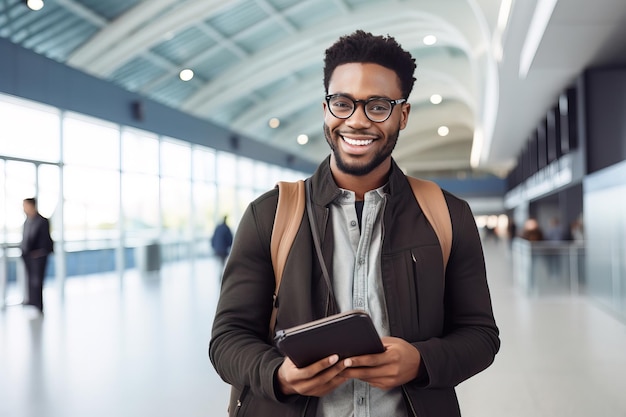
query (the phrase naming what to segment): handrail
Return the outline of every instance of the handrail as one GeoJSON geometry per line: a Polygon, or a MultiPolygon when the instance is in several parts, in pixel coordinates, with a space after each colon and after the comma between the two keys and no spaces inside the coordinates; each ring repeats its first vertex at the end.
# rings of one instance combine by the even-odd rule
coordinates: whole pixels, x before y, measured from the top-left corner
{"type": "Polygon", "coordinates": [[[511,249],[515,282],[529,294],[537,295],[547,293],[568,293],[573,294],[578,293],[585,280],[585,243],[578,241],[529,241],[516,237],[512,242],[511,249]]]}

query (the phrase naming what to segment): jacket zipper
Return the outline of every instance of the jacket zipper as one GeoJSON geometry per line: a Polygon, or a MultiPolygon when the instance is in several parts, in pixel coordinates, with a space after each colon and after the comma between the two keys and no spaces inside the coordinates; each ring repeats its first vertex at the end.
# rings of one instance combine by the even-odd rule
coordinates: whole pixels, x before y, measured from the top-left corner
{"type": "Polygon", "coordinates": [[[409,409],[410,412],[413,417],[418,417],[418,415],[414,407],[410,397],[408,394],[404,385],[401,386],[404,395],[406,399],[409,409]]]}
{"type": "MultiPolygon", "coordinates": [[[[331,289],[327,287],[327,293],[325,309],[325,316],[332,314],[330,310],[330,308],[331,304],[335,304],[331,299],[331,289]]],[[[320,231],[325,230],[326,228],[329,216],[329,211],[330,211],[328,207],[325,207],[324,215],[322,224],[323,226],[320,231]]],[[[332,264],[330,267],[332,272],[332,264]]],[[[307,399],[307,407],[309,401],[307,399]]],[[[306,406],[305,409],[306,411],[306,406]]]]}
{"type": "Polygon", "coordinates": [[[386,193],[383,198],[383,204],[381,210],[381,242],[385,242],[385,223],[384,218],[388,197],[386,193]]]}
{"type": "Polygon", "coordinates": [[[248,391],[248,387],[244,387],[244,388],[241,392],[237,400],[235,413],[233,415],[238,416],[241,410],[243,405],[243,401],[244,401],[248,391]]]}
{"type": "Polygon", "coordinates": [[[303,417],[305,417],[308,410],[309,402],[310,404],[311,397],[307,397],[306,403],[305,403],[302,414],[300,415],[303,417]]]}

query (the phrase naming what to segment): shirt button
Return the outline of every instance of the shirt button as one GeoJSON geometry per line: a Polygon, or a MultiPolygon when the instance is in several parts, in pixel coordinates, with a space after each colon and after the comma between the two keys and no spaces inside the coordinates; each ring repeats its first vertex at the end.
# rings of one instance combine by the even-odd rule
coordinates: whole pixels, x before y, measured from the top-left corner
{"type": "Polygon", "coordinates": [[[357,225],[357,222],[353,220],[350,222],[350,224],[353,228],[354,227],[357,225]]]}
{"type": "Polygon", "coordinates": [[[358,403],[359,405],[363,405],[365,401],[363,397],[359,397],[358,399],[358,403]]]}

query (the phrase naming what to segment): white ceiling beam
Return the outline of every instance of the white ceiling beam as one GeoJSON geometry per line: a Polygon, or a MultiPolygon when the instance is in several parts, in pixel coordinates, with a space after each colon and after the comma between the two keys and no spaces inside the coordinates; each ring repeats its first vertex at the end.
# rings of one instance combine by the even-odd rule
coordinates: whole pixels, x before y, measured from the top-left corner
{"type": "Polygon", "coordinates": [[[72,53],[67,62],[68,65],[84,69],[88,72],[92,72],[90,65],[91,61],[113,47],[134,32],[139,26],[152,19],[163,10],[176,2],[176,0],[150,0],[141,3],[108,24],[89,41],[83,44],[72,53]]]}
{"type": "MultiPolygon", "coordinates": [[[[323,58],[323,52],[327,46],[328,38],[336,36],[337,27],[342,27],[339,22],[331,20],[325,23],[324,27],[317,27],[313,30],[303,32],[283,45],[278,46],[271,51],[267,51],[242,63],[232,70],[207,85],[187,101],[183,106],[186,110],[195,111],[199,114],[211,111],[212,106],[219,106],[227,97],[231,98],[241,96],[254,89],[278,79],[286,73],[294,72],[302,68],[320,62],[323,58]]],[[[382,11],[378,8],[369,8],[367,13],[356,14],[352,20],[363,24],[368,23],[382,29],[393,26],[397,32],[408,32],[415,33],[415,16],[395,16],[391,21],[380,17],[382,11]],[[396,21],[401,18],[400,24],[396,21]]],[[[469,47],[458,34],[455,47],[469,52],[469,47]]],[[[417,39],[413,36],[412,43],[406,42],[402,46],[406,48],[422,46],[421,38],[417,39]]],[[[343,27],[342,32],[347,29],[343,27]]]]}
{"type": "Polygon", "coordinates": [[[138,28],[134,33],[116,44],[114,48],[104,51],[84,67],[89,72],[105,77],[117,68],[130,60],[135,55],[148,49],[162,41],[164,34],[180,31],[205,19],[223,8],[228,7],[233,0],[198,0],[184,5],[142,27],[138,28]]]}

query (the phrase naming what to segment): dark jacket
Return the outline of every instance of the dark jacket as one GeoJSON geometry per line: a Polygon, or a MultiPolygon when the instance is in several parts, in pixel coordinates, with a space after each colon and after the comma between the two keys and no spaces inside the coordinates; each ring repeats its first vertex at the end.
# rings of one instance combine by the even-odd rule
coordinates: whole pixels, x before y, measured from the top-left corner
{"type": "Polygon", "coordinates": [[[212,247],[217,255],[221,257],[226,257],[229,253],[230,248],[232,244],[233,238],[231,230],[225,222],[218,224],[215,230],[211,240],[212,247]]]}
{"type": "Polygon", "coordinates": [[[24,227],[24,233],[20,248],[21,246],[22,257],[27,258],[39,257],[46,256],[53,252],[53,242],[50,233],[50,225],[49,220],[37,212],[33,217],[26,220],[24,227]]]}
{"type": "MultiPolygon", "coordinates": [[[[404,385],[403,390],[411,415],[444,417],[460,415],[454,386],[491,365],[500,343],[491,305],[481,244],[473,216],[466,202],[445,192],[453,226],[453,245],[444,280],[442,253],[436,235],[419,208],[406,178],[394,162],[388,185],[389,196],[384,209],[381,268],[391,335],[405,339],[420,350],[428,376],[404,385]]],[[[282,354],[267,340],[275,281],[270,256],[270,239],[277,200],[277,190],[271,190],[250,204],[240,223],[229,261],[226,266],[209,349],[211,361],[222,378],[233,386],[230,405],[231,416],[314,416],[317,398],[294,396],[283,398],[278,392],[274,376],[283,359],[282,354]]],[[[308,219],[305,215],[287,260],[278,298],[277,330],[333,314],[327,288],[315,256],[308,219]]],[[[319,228],[325,261],[332,278],[333,239],[329,205],[340,191],[333,180],[327,158],[311,178],[313,207],[319,228]]]]}

